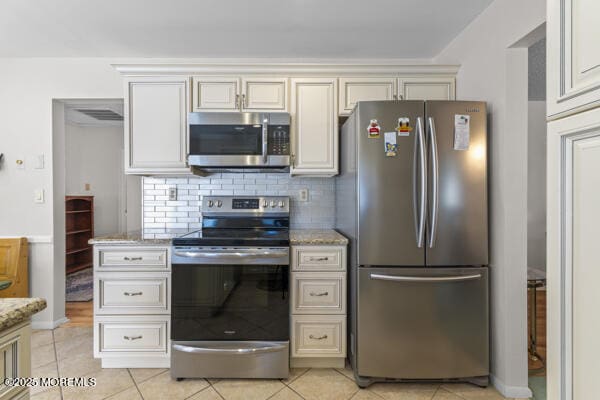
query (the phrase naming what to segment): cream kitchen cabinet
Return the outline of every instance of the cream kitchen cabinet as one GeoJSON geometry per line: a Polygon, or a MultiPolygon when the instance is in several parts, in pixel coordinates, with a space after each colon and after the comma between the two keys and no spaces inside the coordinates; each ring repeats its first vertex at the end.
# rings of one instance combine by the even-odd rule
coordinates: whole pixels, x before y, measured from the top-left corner
{"type": "Polygon", "coordinates": [[[424,78],[413,77],[409,78],[398,78],[398,98],[406,100],[455,100],[455,79],[452,77],[430,77],[424,78]]]}
{"type": "Polygon", "coordinates": [[[548,117],[554,119],[577,112],[600,106],[600,2],[596,0],[549,0],[547,8],[547,61],[548,65],[547,88],[548,101],[547,105],[548,117]]]}
{"type": "Polygon", "coordinates": [[[358,101],[383,100],[393,100],[398,98],[397,93],[397,79],[393,77],[353,77],[351,78],[340,78],[339,91],[340,115],[349,115],[358,101]]]}
{"type": "Polygon", "coordinates": [[[292,78],[292,98],[291,105],[292,127],[292,156],[291,175],[333,176],[338,174],[338,143],[339,139],[338,124],[338,93],[337,78],[292,78]]]}
{"type": "Polygon", "coordinates": [[[5,380],[31,377],[31,327],[29,319],[5,330],[0,337],[0,376],[2,379],[0,382],[0,400],[19,399],[29,399],[29,388],[23,385],[7,385],[5,380]]]}
{"type": "Polygon", "coordinates": [[[124,244],[95,244],[94,252],[94,356],[101,359],[103,368],[168,368],[170,364],[170,349],[169,342],[171,302],[171,277],[168,245],[124,244]]]}
{"type": "Polygon", "coordinates": [[[192,80],[192,101],[193,111],[227,112],[246,111],[250,112],[263,111],[275,112],[279,111],[284,112],[288,111],[288,78],[272,77],[267,78],[259,77],[216,77],[194,76],[192,80]]]}
{"type": "Polygon", "coordinates": [[[125,174],[185,174],[191,172],[187,166],[188,142],[188,131],[187,122],[189,78],[178,76],[174,77],[137,77],[125,79],[125,174]]]}
{"type": "Polygon", "coordinates": [[[329,367],[344,368],[347,347],[346,338],[346,323],[347,277],[346,271],[347,259],[347,245],[318,244],[320,245],[291,245],[291,275],[290,294],[291,324],[290,328],[291,340],[291,367],[329,367]]]}

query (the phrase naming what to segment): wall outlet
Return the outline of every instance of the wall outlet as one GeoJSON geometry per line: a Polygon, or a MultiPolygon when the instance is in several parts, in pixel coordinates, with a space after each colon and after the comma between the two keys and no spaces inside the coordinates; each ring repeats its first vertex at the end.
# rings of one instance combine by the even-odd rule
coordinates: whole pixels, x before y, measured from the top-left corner
{"type": "Polygon", "coordinates": [[[303,202],[307,202],[308,200],[309,192],[308,194],[308,189],[304,188],[299,191],[299,201],[303,202]]]}
{"type": "Polygon", "coordinates": [[[168,192],[169,200],[172,201],[177,200],[177,188],[175,187],[170,187],[168,190],[168,192]]]}

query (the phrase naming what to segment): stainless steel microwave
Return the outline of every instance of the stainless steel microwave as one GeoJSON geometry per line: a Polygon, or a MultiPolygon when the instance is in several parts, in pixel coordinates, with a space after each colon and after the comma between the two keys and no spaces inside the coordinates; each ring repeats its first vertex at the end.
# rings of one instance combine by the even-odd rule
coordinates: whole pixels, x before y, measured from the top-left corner
{"type": "Polygon", "coordinates": [[[247,168],[289,169],[290,161],[290,115],[286,113],[239,113],[194,112],[188,114],[189,132],[189,145],[190,153],[187,161],[191,166],[205,170],[247,168]]]}

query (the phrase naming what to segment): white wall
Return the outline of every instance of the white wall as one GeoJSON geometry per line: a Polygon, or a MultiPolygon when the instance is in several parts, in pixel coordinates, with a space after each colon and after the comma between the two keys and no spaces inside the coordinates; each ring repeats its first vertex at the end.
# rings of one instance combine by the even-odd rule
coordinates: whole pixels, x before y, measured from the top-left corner
{"type": "Polygon", "coordinates": [[[546,101],[529,101],[528,116],[528,174],[527,178],[528,202],[527,251],[528,267],[545,271],[546,267],[546,147],[546,133],[547,129],[546,116],[546,101]]]}
{"type": "Polygon", "coordinates": [[[123,171],[122,149],[123,145],[123,126],[92,126],[67,123],[65,131],[66,135],[66,195],[89,195],[94,196],[94,235],[103,235],[118,232],[121,212],[120,206],[122,187],[122,182],[125,178],[123,171]],[[85,190],[85,183],[90,184],[90,191],[85,190]]]}
{"type": "MultiPolygon", "coordinates": [[[[48,308],[32,318],[37,327],[50,327],[64,316],[64,307],[60,299],[64,297],[64,259],[62,270],[60,260],[54,261],[61,254],[54,254],[52,241],[61,235],[61,227],[54,224],[53,208],[56,203],[56,218],[60,218],[61,210],[64,219],[64,209],[55,202],[53,190],[53,174],[64,174],[64,164],[52,159],[53,136],[52,99],[111,98],[123,98],[122,78],[111,66],[111,60],[101,59],[3,58],[0,62],[0,109],[2,113],[0,120],[0,150],[6,157],[0,173],[0,236],[25,236],[36,242],[31,244],[29,275],[32,295],[47,298],[48,308]],[[33,169],[27,162],[24,171],[16,168],[15,159],[22,157],[28,158],[36,154],[44,154],[46,160],[45,169],[33,169]],[[45,204],[33,204],[34,189],[45,189],[46,200],[45,204]]],[[[63,190],[55,198],[60,199],[64,194],[63,190]]],[[[60,147],[59,138],[55,146],[60,147]]]]}
{"type": "Polygon", "coordinates": [[[527,385],[526,284],[527,253],[526,249],[527,215],[526,181],[527,151],[527,48],[509,48],[545,22],[546,0],[530,0],[525,3],[519,0],[496,0],[445,48],[435,59],[435,63],[454,63],[462,65],[457,76],[457,100],[483,100],[488,102],[490,137],[490,248],[492,343],[492,371],[494,384],[506,397],[525,397],[530,394],[527,385]]]}

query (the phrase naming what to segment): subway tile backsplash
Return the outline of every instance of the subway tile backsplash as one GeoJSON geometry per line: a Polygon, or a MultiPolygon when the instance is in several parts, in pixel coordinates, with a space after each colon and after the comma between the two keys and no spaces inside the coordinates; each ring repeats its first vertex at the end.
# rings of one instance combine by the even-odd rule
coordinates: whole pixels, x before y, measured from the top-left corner
{"type": "Polygon", "coordinates": [[[292,229],[328,229],[334,227],[335,181],[331,178],[291,178],[288,174],[268,173],[219,173],[204,177],[187,177],[177,178],[143,177],[143,232],[145,238],[168,238],[201,228],[200,205],[203,195],[277,195],[290,197],[290,224],[292,229]],[[299,201],[300,189],[308,189],[309,197],[307,202],[299,201]],[[177,190],[177,200],[170,201],[168,190],[175,186],[177,190]]]}

